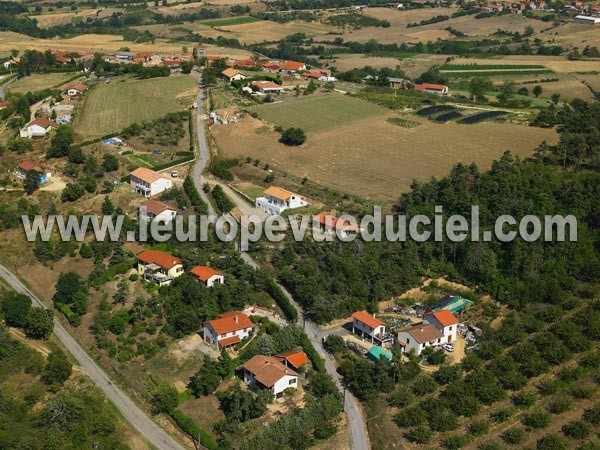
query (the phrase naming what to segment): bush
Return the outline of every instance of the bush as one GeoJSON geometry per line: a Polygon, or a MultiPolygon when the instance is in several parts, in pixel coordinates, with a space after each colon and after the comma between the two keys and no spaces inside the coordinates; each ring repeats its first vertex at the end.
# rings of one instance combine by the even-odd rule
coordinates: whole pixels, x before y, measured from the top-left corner
{"type": "Polygon", "coordinates": [[[442,447],[449,450],[457,450],[463,447],[467,444],[469,440],[468,436],[464,435],[452,435],[445,437],[442,441],[442,447]]]}
{"type": "Polygon", "coordinates": [[[427,427],[421,426],[413,428],[406,433],[405,437],[411,442],[419,444],[425,444],[431,439],[432,433],[427,427]]]}
{"type": "Polygon", "coordinates": [[[551,413],[556,414],[560,414],[566,411],[571,408],[572,402],[569,398],[564,396],[561,396],[554,399],[548,404],[547,408],[551,413]]]}
{"type": "Polygon", "coordinates": [[[137,281],[139,277],[138,278],[138,274],[134,273],[129,276],[129,280],[132,282],[133,282],[137,281]]]}
{"type": "Polygon", "coordinates": [[[600,425],[600,403],[595,404],[592,408],[585,410],[583,417],[585,421],[586,421],[595,426],[596,426],[600,425]]]}
{"type": "Polygon", "coordinates": [[[542,411],[535,411],[532,413],[527,415],[522,419],[522,423],[527,426],[534,429],[540,429],[546,427],[550,422],[550,415],[542,411]]]}
{"type": "Polygon", "coordinates": [[[199,444],[211,450],[219,450],[219,447],[215,439],[199,426],[195,422],[194,420],[187,416],[181,411],[175,408],[170,415],[178,426],[186,433],[195,440],[199,438],[199,444]]]}
{"type": "Polygon", "coordinates": [[[537,450],[568,450],[569,446],[565,439],[560,436],[553,434],[544,437],[538,440],[536,446],[537,450]]]}
{"type": "Polygon", "coordinates": [[[583,439],[588,437],[592,430],[591,425],[585,422],[581,421],[576,421],[566,424],[562,427],[562,431],[567,437],[575,439],[583,439]]]}
{"type": "Polygon", "coordinates": [[[488,421],[481,419],[483,420],[476,420],[472,422],[469,424],[468,429],[469,433],[475,436],[482,436],[488,433],[489,429],[489,425],[490,426],[488,421]]]}
{"type": "Polygon", "coordinates": [[[298,146],[303,144],[306,140],[306,135],[303,129],[299,128],[292,128],[294,127],[284,130],[279,140],[279,142],[289,146],[298,146]]]}
{"type": "Polygon", "coordinates": [[[501,437],[503,441],[509,444],[514,445],[518,444],[524,441],[527,437],[527,433],[524,428],[516,426],[511,428],[510,428],[503,432],[500,437],[501,437]]]}

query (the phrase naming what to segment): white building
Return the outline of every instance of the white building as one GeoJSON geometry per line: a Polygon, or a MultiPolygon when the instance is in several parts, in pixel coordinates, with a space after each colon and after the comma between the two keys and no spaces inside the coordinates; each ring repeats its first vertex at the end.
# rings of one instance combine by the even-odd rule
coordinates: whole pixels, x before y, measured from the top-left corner
{"type": "Polygon", "coordinates": [[[154,221],[166,223],[170,223],[177,215],[177,209],[163,202],[154,200],[147,200],[140,206],[140,218],[149,222],[154,221]]]}
{"type": "Polygon", "coordinates": [[[173,279],[181,276],[184,272],[181,259],[164,252],[156,250],[146,250],[136,256],[138,267],[138,272],[142,278],[148,281],[153,281],[161,286],[170,284],[173,279]]]}
{"type": "Polygon", "coordinates": [[[424,314],[423,319],[425,323],[433,325],[442,333],[444,342],[454,342],[457,338],[457,332],[459,321],[449,310],[440,310],[439,311],[429,312],[424,314]]]}
{"type": "Polygon", "coordinates": [[[397,339],[398,344],[401,348],[403,353],[407,353],[413,350],[417,356],[427,347],[440,345],[444,343],[442,331],[438,330],[434,325],[421,323],[399,331],[397,339]]]}
{"type": "Polygon", "coordinates": [[[275,398],[279,398],[283,396],[284,391],[289,388],[297,389],[299,376],[297,372],[286,366],[274,357],[260,355],[256,355],[245,363],[243,365],[243,373],[244,381],[249,384],[253,384],[257,383],[272,391],[275,398]]]}
{"type": "Polygon", "coordinates": [[[582,15],[578,15],[574,17],[574,22],[577,23],[589,25],[596,25],[600,24],[600,17],[586,16],[582,15]]]}
{"type": "Polygon", "coordinates": [[[237,81],[242,80],[246,78],[246,76],[239,71],[239,70],[231,68],[230,68],[223,70],[221,73],[226,80],[227,78],[227,81],[237,81]]]}
{"type": "Polygon", "coordinates": [[[310,205],[300,195],[278,187],[270,187],[264,192],[262,197],[256,198],[255,207],[269,214],[279,214],[288,209],[292,209],[310,205]]]}
{"type": "Polygon", "coordinates": [[[364,311],[358,311],[352,314],[352,332],[370,340],[371,342],[380,345],[386,343],[390,343],[394,339],[386,333],[386,328],[385,323],[364,311]]]}
{"type": "Polygon", "coordinates": [[[130,173],[130,183],[136,193],[143,195],[146,197],[151,197],[171,188],[173,185],[172,181],[159,173],[147,168],[141,167],[130,173]]]}
{"type": "Polygon", "coordinates": [[[197,280],[202,282],[208,287],[212,287],[216,284],[224,284],[224,274],[216,270],[206,266],[195,266],[190,272],[197,280]]]}
{"type": "Polygon", "coordinates": [[[217,319],[212,320],[205,322],[203,326],[204,330],[204,341],[211,346],[219,350],[226,347],[238,344],[252,333],[253,325],[248,316],[240,312],[231,312],[219,315],[217,319]]]}
{"type": "Polygon", "coordinates": [[[46,136],[49,131],[58,127],[58,124],[48,119],[42,118],[36,118],[23,127],[20,131],[20,138],[41,138],[46,136]]]}
{"type": "Polygon", "coordinates": [[[46,183],[52,176],[51,169],[47,165],[28,160],[21,162],[17,167],[17,177],[24,179],[29,171],[33,170],[39,172],[40,176],[40,183],[46,183]]]}
{"type": "Polygon", "coordinates": [[[331,235],[337,235],[344,238],[354,234],[354,235],[362,231],[362,229],[359,225],[327,213],[321,213],[313,217],[313,228],[319,229],[323,233],[331,235]]]}

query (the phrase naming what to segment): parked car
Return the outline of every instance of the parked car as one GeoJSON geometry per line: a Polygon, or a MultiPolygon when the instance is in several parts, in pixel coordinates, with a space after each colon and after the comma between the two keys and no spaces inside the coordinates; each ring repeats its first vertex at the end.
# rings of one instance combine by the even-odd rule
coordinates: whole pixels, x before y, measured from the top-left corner
{"type": "Polygon", "coordinates": [[[176,171],[172,171],[171,173],[171,177],[173,178],[177,178],[178,176],[178,172],[176,171]]]}
{"type": "Polygon", "coordinates": [[[454,348],[452,344],[450,343],[446,343],[442,345],[443,349],[449,352],[453,352],[454,350],[454,348]]]}
{"type": "Polygon", "coordinates": [[[152,153],[156,155],[160,155],[163,154],[163,151],[159,149],[156,149],[152,150],[152,153]]]}

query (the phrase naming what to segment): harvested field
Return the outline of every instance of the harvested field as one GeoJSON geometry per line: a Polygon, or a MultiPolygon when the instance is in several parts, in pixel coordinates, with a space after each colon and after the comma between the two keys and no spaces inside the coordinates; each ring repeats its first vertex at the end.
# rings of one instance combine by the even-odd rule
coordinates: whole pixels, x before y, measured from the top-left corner
{"type": "Polygon", "coordinates": [[[92,9],[88,9],[79,11],[57,12],[43,14],[32,16],[29,18],[37,20],[39,28],[47,28],[60,25],[85,21],[88,18],[102,18],[107,17],[120,10],[115,8],[100,9],[102,10],[92,9]]]}
{"type": "MultiPolygon", "coordinates": [[[[588,101],[594,100],[594,94],[577,75],[561,74],[560,78],[558,82],[539,83],[543,90],[541,96],[544,98],[550,98],[552,94],[557,93],[561,94],[562,100],[578,98],[588,101]]],[[[535,84],[528,84],[524,86],[531,90],[535,84]]]]}
{"type": "Polygon", "coordinates": [[[75,122],[75,130],[79,138],[87,139],[122,130],[126,126],[139,121],[156,119],[170,112],[180,111],[191,105],[196,88],[196,84],[193,76],[183,75],[171,75],[170,77],[141,80],[127,79],[123,82],[116,80],[109,84],[100,84],[93,88],[86,98],[81,112],[75,122]]]}
{"type": "MultiPolygon", "coordinates": [[[[256,158],[276,169],[298,177],[306,177],[312,181],[342,191],[381,201],[394,201],[400,193],[408,191],[412,180],[429,180],[432,176],[441,177],[447,174],[456,162],[475,163],[483,170],[488,169],[494,159],[499,158],[506,149],[523,156],[530,155],[542,139],[553,144],[558,138],[554,130],[535,128],[520,125],[500,123],[483,123],[467,126],[454,123],[438,124],[422,118],[414,118],[422,124],[413,128],[404,128],[389,123],[386,119],[393,116],[392,112],[381,108],[382,113],[344,123],[338,123],[332,117],[322,131],[308,131],[308,139],[301,147],[291,148],[278,143],[279,133],[271,132],[257,134],[255,130],[265,125],[261,120],[246,117],[236,125],[213,125],[212,130],[219,148],[226,157],[256,158]]],[[[290,110],[279,116],[283,121],[289,121],[289,114],[298,114],[288,105],[290,110]]]]}
{"type": "Polygon", "coordinates": [[[596,46],[600,48],[600,34],[596,27],[583,24],[572,23],[568,23],[541,34],[539,37],[545,40],[547,39],[551,39],[555,45],[578,47],[580,51],[587,46],[596,46]]]}
{"type": "Polygon", "coordinates": [[[512,55],[491,59],[467,58],[457,58],[452,61],[453,64],[529,64],[542,65],[547,68],[552,70],[557,73],[569,73],[600,70],[600,62],[587,60],[571,61],[563,57],[557,56],[512,55]]]}
{"type": "Polygon", "coordinates": [[[362,54],[338,54],[335,60],[331,60],[330,64],[334,66],[341,71],[345,71],[366,66],[370,66],[379,69],[385,67],[394,68],[402,63],[399,59],[392,57],[376,57],[366,56],[362,54]]]}
{"type": "Polygon", "coordinates": [[[78,73],[50,73],[48,74],[34,74],[30,76],[22,78],[9,85],[7,90],[11,92],[21,93],[30,91],[33,92],[49,88],[53,88],[61,85],[79,75],[78,73]]]}

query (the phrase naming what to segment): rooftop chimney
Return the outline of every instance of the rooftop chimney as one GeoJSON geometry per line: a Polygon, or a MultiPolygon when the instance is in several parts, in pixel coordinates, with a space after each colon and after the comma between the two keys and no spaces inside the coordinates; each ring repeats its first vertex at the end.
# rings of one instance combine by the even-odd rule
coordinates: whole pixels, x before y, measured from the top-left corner
{"type": "Polygon", "coordinates": [[[238,323],[238,318],[237,313],[234,317],[234,320],[237,325],[238,323]]]}

